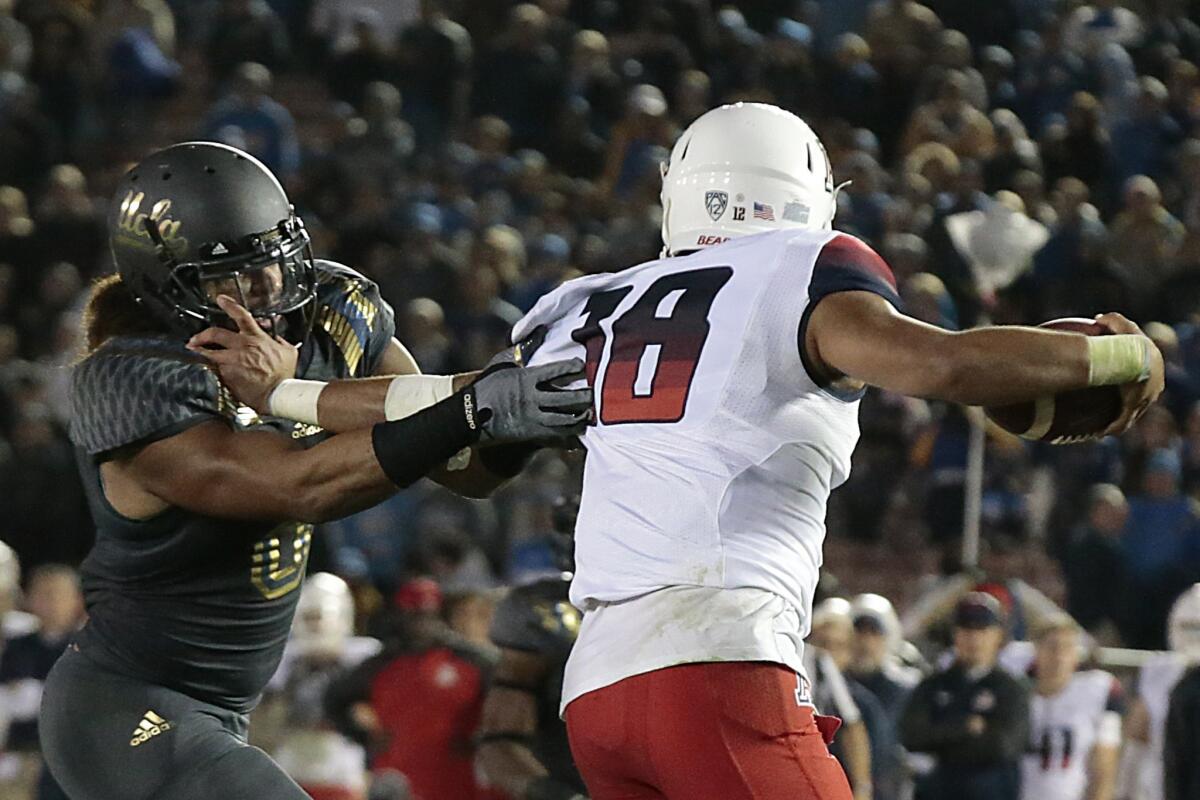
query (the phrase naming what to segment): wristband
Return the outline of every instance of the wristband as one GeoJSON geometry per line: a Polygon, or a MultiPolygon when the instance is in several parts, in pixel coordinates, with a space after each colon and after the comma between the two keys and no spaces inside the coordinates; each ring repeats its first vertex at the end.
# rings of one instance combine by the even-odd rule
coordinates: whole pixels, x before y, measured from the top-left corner
{"type": "Polygon", "coordinates": [[[271,416],[287,419],[311,425],[318,425],[318,399],[326,384],[325,382],[296,379],[283,379],[267,398],[267,412],[271,416]]]}
{"type": "Polygon", "coordinates": [[[392,421],[404,418],[433,405],[453,395],[453,376],[426,375],[404,375],[395,377],[389,385],[384,405],[385,420],[392,421]]]}
{"type": "Polygon", "coordinates": [[[477,409],[473,387],[468,387],[440,402],[400,420],[376,424],[372,429],[372,442],[376,458],[381,468],[393,483],[402,488],[411,485],[436,467],[443,465],[455,454],[478,441],[482,431],[483,417],[488,412],[477,409]]]}
{"type": "Polygon", "coordinates": [[[1150,374],[1151,362],[1150,341],[1144,336],[1136,334],[1120,334],[1088,337],[1089,373],[1088,386],[1118,385],[1147,380],[1150,374]]]}

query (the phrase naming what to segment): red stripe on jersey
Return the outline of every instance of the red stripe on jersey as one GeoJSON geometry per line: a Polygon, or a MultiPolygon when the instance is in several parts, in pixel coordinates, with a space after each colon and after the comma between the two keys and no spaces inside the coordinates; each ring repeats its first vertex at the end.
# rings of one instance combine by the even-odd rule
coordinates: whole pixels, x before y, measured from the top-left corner
{"type": "Polygon", "coordinates": [[[890,267],[871,247],[853,236],[840,233],[824,245],[816,260],[814,270],[818,270],[825,266],[834,266],[859,270],[887,283],[893,291],[897,291],[897,283],[890,267]]]}

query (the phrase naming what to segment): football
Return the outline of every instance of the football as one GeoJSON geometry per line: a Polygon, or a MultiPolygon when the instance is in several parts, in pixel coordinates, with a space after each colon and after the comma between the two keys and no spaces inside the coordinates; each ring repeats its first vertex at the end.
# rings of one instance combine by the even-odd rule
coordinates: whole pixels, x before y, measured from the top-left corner
{"type": "MultiPolygon", "coordinates": [[[[1026,439],[1058,444],[1078,443],[1095,439],[1120,415],[1122,407],[1120,387],[1113,385],[1083,388],[1040,398],[1035,401],[984,408],[988,418],[1007,431],[1026,439]]],[[[1092,320],[1084,318],[1065,318],[1045,322],[1037,327],[1081,333],[1091,336],[1109,335],[1111,331],[1092,320]]]]}

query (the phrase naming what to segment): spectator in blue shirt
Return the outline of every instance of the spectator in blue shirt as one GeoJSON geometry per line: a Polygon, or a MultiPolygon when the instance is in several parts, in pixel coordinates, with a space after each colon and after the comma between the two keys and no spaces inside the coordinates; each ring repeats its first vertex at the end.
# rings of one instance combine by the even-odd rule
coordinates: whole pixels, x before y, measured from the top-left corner
{"type": "Polygon", "coordinates": [[[1160,449],[1150,454],[1145,466],[1140,493],[1129,499],[1129,520],[1122,542],[1131,588],[1130,596],[1140,598],[1140,603],[1127,608],[1121,631],[1127,646],[1145,649],[1163,649],[1165,645],[1165,620],[1171,604],[1180,591],[1193,583],[1200,541],[1200,521],[1197,517],[1194,500],[1180,492],[1181,460],[1173,449],[1160,449]]]}
{"type": "Polygon", "coordinates": [[[1146,175],[1156,179],[1163,177],[1171,167],[1168,155],[1171,149],[1183,140],[1183,132],[1167,109],[1168,91],[1162,82],[1152,77],[1143,77],[1139,82],[1137,100],[1129,117],[1116,124],[1112,131],[1112,146],[1114,177],[1119,182],[1136,175],[1146,175]]]}
{"type": "Polygon", "coordinates": [[[204,136],[217,139],[217,133],[223,129],[236,128],[242,132],[247,150],[257,157],[277,175],[286,180],[297,172],[299,165],[299,147],[295,131],[295,123],[289,111],[271,97],[272,74],[264,65],[248,62],[237,67],[230,82],[229,92],[211,108],[203,126],[204,136]]]}

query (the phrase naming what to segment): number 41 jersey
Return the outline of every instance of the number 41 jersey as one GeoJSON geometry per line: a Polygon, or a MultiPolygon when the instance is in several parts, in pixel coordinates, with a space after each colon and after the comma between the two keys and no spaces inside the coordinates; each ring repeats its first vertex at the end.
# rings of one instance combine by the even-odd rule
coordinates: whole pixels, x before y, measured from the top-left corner
{"type": "Polygon", "coordinates": [[[512,332],[518,341],[540,324],[549,329],[531,364],[577,356],[586,358],[588,379],[596,394],[595,423],[582,438],[587,451],[582,499],[576,527],[577,570],[571,589],[571,602],[584,610],[677,586],[722,588],[757,587],[783,597],[806,618],[819,573],[827,495],[847,477],[858,434],[857,398],[817,384],[805,366],[801,348],[808,312],[822,296],[838,291],[865,290],[896,300],[894,279],[884,262],[864,243],[840,233],[784,230],[740,238],[687,255],[649,262],[623,271],[572,280],[542,298],[512,332]]]}

